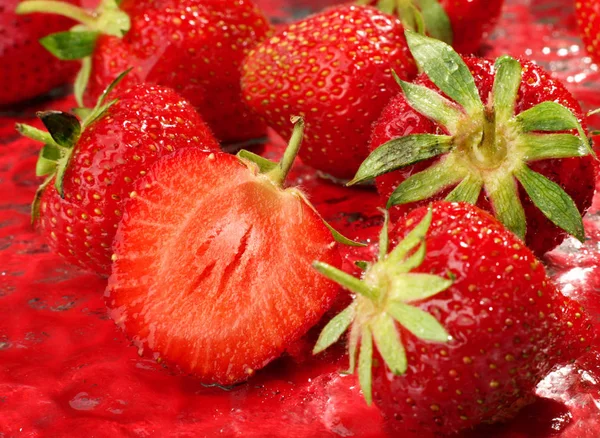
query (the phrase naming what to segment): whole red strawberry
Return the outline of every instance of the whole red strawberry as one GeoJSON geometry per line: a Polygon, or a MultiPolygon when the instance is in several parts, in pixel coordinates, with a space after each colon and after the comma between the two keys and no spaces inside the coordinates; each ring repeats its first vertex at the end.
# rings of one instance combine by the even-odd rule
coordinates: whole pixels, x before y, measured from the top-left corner
{"type": "Polygon", "coordinates": [[[404,0],[400,1],[378,0],[371,0],[370,3],[387,13],[398,15],[407,29],[416,30],[421,26],[428,35],[452,45],[458,53],[471,54],[479,49],[483,41],[493,29],[501,14],[504,0],[404,0]]]}
{"type": "Polygon", "coordinates": [[[383,107],[395,93],[392,73],[393,69],[402,77],[408,79],[416,75],[416,69],[408,50],[400,21],[371,7],[348,5],[332,8],[294,24],[263,43],[250,53],[243,66],[242,88],[247,103],[272,127],[282,136],[287,137],[290,133],[288,120],[295,112],[304,117],[308,128],[305,147],[300,156],[305,163],[338,178],[350,178],[367,155],[371,125],[378,117],[383,107]]]}
{"type": "Polygon", "coordinates": [[[436,199],[470,202],[493,213],[510,229],[523,239],[536,254],[541,255],[561,242],[568,233],[583,240],[584,234],[581,216],[591,204],[596,170],[595,161],[583,127],[585,119],[578,104],[561,83],[530,62],[506,57],[499,58],[496,62],[474,58],[463,59],[443,43],[409,32],[408,40],[417,61],[425,72],[412,84],[400,82],[403,92],[392,99],[374,127],[371,144],[372,153],[358,171],[355,182],[376,176],[378,190],[396,217],[436,199]]]}
{"type": "Polygon", "coordinates": [[[49,36],[45,40],[45,45],[57,56],[70,59],[84,59],[76,92],[81,95],[86,83],[85,104],[92,104],[119,73],[133,67],[132,71],[119,87],[121,91],[135,83],[144,82],[171,87],[195,106],[221,142],[234,142],[261,137],[265,132],[265,126],[247,110],[241,97],[239,66],[250,49],[269,34],[271,28],[266,19],[250,0],[225,1],[221,0],[125,0],[118,7],[115,0],[103,1],[94,15],[83,10],[73,11],[55,4],[39,6],[39,2],[25,2],[19,7],[20,12],[40,11],[69,15],[83,23],[87,30],[49,36]]]}
{"type": "Polygon", "coordinates": [[[577,22],[581,36],[588,54],[590,55],[595,62],[600,62],[600,3],[595,0],[577,0],[575,3],[577,22]]]}
{"type": "Polygon", "coordinates": [[[533,400],[535,386],[556,364],[572,361],[584,352],[594,340],[592,327],[583,309],[556,289],[546,275],[543,266],[519,239],[489,214],[469,204],[437,202],[430,207],[415,210],[388,235],[387,226],[382,230],[379,260],[369,265],[361,281],[320,261],[314,264],[318,271],[356,293],[355,301],[325,327],[314,350],[319,352],[336,342],[349,327],[350,373],[354,371],[358,351],[358,374],[365,397],[370,403],[371,393],[387,420],[388,427],[400,436],[446,435],[473,427],[478,424],[505,420],[515,415],[520,408],[533,400]],[[388,254],[387,239],[392,241],[392,249],[388,254]]]}
{"type": "Polygon", "coordinates": [[[120,94],[119,100],[104,104],[102,98],[94,110],[87,113],[82,125],[75,116],[65,113],[50,111],[39,114],[50,134],[22,125],[17,126],[23,134],[47,143],[40,154],[36,171],[39,176],[49,175],[38,191],[33,207],[33,219],[47,239],[51,248],[73,264],[101,274],[110,274],[111,247],[117,225],[122,216],[124,199],[127,199],[135,181],[146,173],[149,167],[159,158],[181,148],[194,147],[217,150],[218,144],[205,124],[190,104],[173,91],[164,87],[140,84],[120,94]]]}
{"type": "Polygon", "coordinates": [[[34,14],[30,16],[18,16],[14,11],[21,0],[3,0],[0,6],[0,76],[2,80],[0,84],[0,107],[26,100],[45,93],[56,87],[70,82],[77,72],[77,64],[58,60],[46,51],[43,46],[39,44],[38,40],[47,34],[66,30],[75,23],[67,18],[59,17],[47,17],[40,14],[34,14]]]}
{"type": "Polygon", "coordinates": [[[227,154],[187,149],[158,161],[135,186],[135,196],[128,202],[113,245],[114,263],[107,291],[107,303],[115,320],[140,347],[146,347],[167,363],[198,376],[202,382],[227,385],[244,380],[278,356],[317,322],[331,304],[339,289],[336,284],[317,274],[310,266],[312,260],[322,258],[338,267],[342,262],[331,231],[297,187],[283,188],[284,181],[300,146],[303,124],[298,120],[290,145],[279,165],[245,152],[242,159],[227,154]]]}

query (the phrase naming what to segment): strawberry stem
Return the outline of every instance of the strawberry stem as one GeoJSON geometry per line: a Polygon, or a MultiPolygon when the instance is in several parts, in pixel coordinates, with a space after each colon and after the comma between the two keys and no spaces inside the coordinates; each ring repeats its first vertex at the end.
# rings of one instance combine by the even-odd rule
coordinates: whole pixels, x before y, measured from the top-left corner
{"type": "Polygon", "coordinates": [[[82,8],[61,1],[47,0],[28,0],[20,3],[15,10],[17,14],[26,14],[39,12],[56,14],[70,18],[83,24],[91,28],[95,28],[97,20],[94,16],[82,8]]]}
{"type": "Polygon", "coordinates": [[[299,151],[302,143],[304,132],[304,120],[300,117],[292,117],[292,123],[294,123],[294,129],[288,145],[281,160],[276,168],[269,172],[267,174],[276,185],[283,186],[283,185],[299,151]]]}

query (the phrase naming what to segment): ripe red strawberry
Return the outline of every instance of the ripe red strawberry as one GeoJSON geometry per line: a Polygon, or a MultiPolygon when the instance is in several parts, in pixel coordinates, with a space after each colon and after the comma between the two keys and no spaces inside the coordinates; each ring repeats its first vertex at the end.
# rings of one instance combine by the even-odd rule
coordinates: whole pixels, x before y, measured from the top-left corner
{"type": "Polygon", "coordinates": [[[595,62],[600,62],[600,3],[595,0],[578,0],[575,2],[576,14],[578,27],[586,49],[588,53],[595,62]]]}
{"type": "Polygon", "coordinates": [[[181,148],[200,147],[210,150],[218,150],[218,144],[205,124],[190,104],[170,89],[141,83],[122,93],[117,101],[105,104],[101,98],[98,105],[84,120],[83,127],[75,116],[65,113],[50,111],[38,114],[51,134],[21,124],[17,128],[25,135],[46,143],[40,154],[36,171],[39,176],[49,175],[38,191],[33,208],[33,219],[47,239],[51,248],[73,264],[103,274],[110,274],[111,245],[123,210],[123,204],[138,177],[145,175],[151,164],[161,157],[181,148]]]}
{"type": "Polygon", "coordinates": [[[469,54],[476,52],[480,47],[482,42],[493,29],[501,14],[504,0],[404,0],[397,2],[386,0],[366,0],[371,4],[375,5],[384,12],[397,14],[407,29],[415,30],[419,27],[418,22],[422,21],[423,28],[427,34],[452,45],[458,53],[469,54]]]}
{"type": "Polygon", "coordinates": [[[489,214],[469,204],[436,202],[429,208],[416,209],[388,235],[387,226],[382,230],[379,260],[370,265],[360,280],[321,262],[314,263],[318,270],[357,294],[354,302],[327,325],[317,343],[315,352],[321,351],[338,340],[349,327],[350,371],[354,371],[356,353],[359,349],[358,374],[365,397],[370,403],[371,393],[387,420],[388,427],[399,436],[446,435],[470,428],[482,422],[489,423],[512,418],[520,408],[533,400],[535,386],[556,364],[572,361],[584,352],[593,341],[593,329],[583,309],[556,289],[546,276],[543,266],[524,244],[489,214]],[[388,238],[392,241],[392,251],[387,251],[388,238]]]}
{"type": "MultiPolygon", "coordinates": [[[[115,0],[103,1],[95,17],[82,10],[72,12],[54,4],[48,6],[26,1],[20,7],[20,12],[39,11],[69,15],[86,25],[88,30],[51,36],[46,39],[46,46],[57,56],[72,59],[85,59],[80,83],[88,82],[85,97],[85,104],[92,104],[117,75],[133,66],[132,71],[120,86],[120,91],[141,81],[171,87],[193,104],[218,138],[224,142],[235,142],[263,136],[266,130],[261,122],[247,110],[241,97],[239,68],[242,60],[251,48],[269,34],[271,28],[266,19],[250,0],[225,1],[221,0],[125,0],[117,7],[115,0]],[[86,70],[89,75],[89,83],[85,78],[86,70]]],[[[81,95],[84,86],[79,86],[77,92],[81,95]]]]}
{"type": "Polygon", "coordinates": [[[113,245],[114,263],[107,291],[107,302],[113,318],[140,347],[148,348],[160,359],[198,376],[202,382],[227,385],[244,380],[278,356],[317,322],[331,304],[340,288],[311,269],[311,261],[322,258],[337,266],[342,263],[331,231],[297,188],[283,188],[283,183],[300,146],[303,122],[298,122],[282,162],[278,165],[250,154],[251,161],[226,154],[187,149],[159,161],[136,185],[136,189],[127,205],[113,245]]]}
{"type": "Polygon", "coordinates": [[[70,82],[77,72],[77,64],[59,61],[50,54],[38,43],[38,39],[50,33],[66,30],[75,23],[67,18],[59,17],[46,17],[40,14],[35,14],[25,17],[16,15],[14,11],[21,0],[3,0],[0,6],[0,76],[2,80],[0,84],[0,106],[12,104],[32,98],[45,93],[56,87],[70,82]]]}
{"type": "Polygon", "coordinates": [[[287,137],[290,131],[287,121],[296,112],[305,118],[309,130],[305,140],[307,145],[301,152],[302,161],[337,178],[350,178],[367,155],[371,124],[377,119],[383,107],[395,93],[392,72],[393,68],[402,78],[410,79],[417,73],[408,50],[400,21],[371,7],[347,5],[332,8],[294,24],[263,43],[250,53],[243,66],[242,89],[247,102],[262,118],[282,136],[287,137]]]}
{"type": "Polygon", "coordinates": [[[530,62],[519,62],[509,57],[501,57],[494,63],[488,60],[473,58],[462,59],[444,43],[410,33],[408,39],[416,59],[425,72],[412,84],[400,82],[403,92],[391,101],[374,127],[371,144],[372,153],[358,171],[355,181],[362,181],[397,169],[401,170],[376,178],[378,190],[397,216],[436,199],[470,202],[493,213],[510,229],[523,239],[536,254],[541,255],[561,242],[567,233],[583,240],[584,234],[581,216],[591,204],[593,194],[596,169],[584,128],[585,118],[578,104],[561,83],[530,62]]]}

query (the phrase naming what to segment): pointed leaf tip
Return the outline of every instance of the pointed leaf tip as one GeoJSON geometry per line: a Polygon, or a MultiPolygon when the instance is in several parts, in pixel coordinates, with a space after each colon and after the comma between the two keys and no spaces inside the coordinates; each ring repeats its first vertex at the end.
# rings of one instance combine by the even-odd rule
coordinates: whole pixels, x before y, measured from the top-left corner
{"type": "Polygon", "coordinates": [[[343,334],[348,328],[354,319],[356,314],[356,303],[354,302],[331,320],[322,331],[313,350],[313,354],[317,354],[325,350],[338,341],[343,334]]]}

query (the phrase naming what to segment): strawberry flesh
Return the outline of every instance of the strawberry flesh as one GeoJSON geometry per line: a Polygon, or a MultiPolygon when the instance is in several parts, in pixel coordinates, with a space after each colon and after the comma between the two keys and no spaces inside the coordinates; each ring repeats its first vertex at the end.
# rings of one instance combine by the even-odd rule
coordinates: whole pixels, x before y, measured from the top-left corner
{"type": "Polygon", "coordinates": [[[106,295],[111,315],[140,348],[148,348],[158,357],[186,372],[196,374],[202,382],[228,385],[245,380],[279,355],[312,327],[330,306],[338,291],[338,286],[312,271],[311,261],[324,258],[336,266],[342,263],[330,232],[316,213],[293,189],[282,190],[274,185],[268,177],[258,174],[233,156],[188,148],[159,161],[136,185],[136,195],[128,203],[113,246],[115,260],[106,295]]]}

